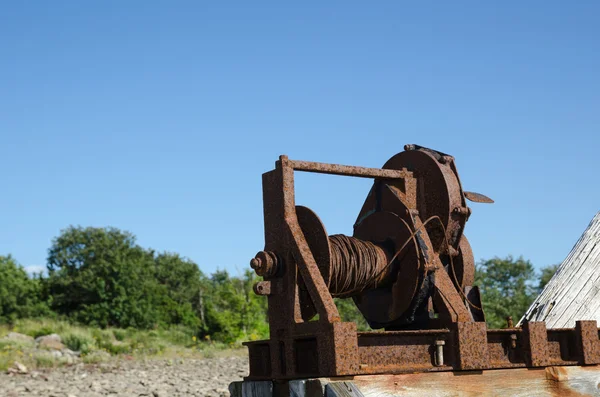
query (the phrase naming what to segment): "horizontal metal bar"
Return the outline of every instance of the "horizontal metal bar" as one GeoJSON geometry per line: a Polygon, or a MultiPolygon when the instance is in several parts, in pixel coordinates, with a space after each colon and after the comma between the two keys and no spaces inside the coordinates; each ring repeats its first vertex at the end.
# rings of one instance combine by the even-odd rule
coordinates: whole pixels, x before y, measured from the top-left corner
{"type": "Polygon", "coordinates": [[[403,179],[412,176],[411,173],[404,170],[399,170],[372,168],[341,165],[306,161],[288,160],[294,170],[308,172],[329,174],[349,176],[368,178],[397,179],[403,179]]]}
{"type": "Polygon", "coordinates": [[[357,332],[357,337],[370,337],[383,338],[391,336],[412,336],[435,335],[442,335],[449,334],[451,331],[447,328],[443,328],[439,329],[428,329],[412,330],[390,331],[377,331],[357,332]]]}

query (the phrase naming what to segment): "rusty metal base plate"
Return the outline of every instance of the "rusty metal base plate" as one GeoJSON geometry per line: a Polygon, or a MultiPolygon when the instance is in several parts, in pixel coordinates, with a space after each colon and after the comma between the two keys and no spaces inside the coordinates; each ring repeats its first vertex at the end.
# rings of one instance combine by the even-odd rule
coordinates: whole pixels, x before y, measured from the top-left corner
{"type": "Polygon", "coordinates": [[[521,328],[487,330],[485,323],[456,323],[452,328],[431,330],[368,332],[356,333],[357,351],[352,351],[352,343],[349,337],[333,349],[323,349],[324,345],[316,340],[332,342],[325,334],[317,335],[312,339],[306,335],[282,339],[248,342],[244,344],[249,348],[250,373],[246,380],[294,379],[316,377],[347,376],[436,372],[560,366],[589,365],[600,364],[600,342],[596,321],[578,321],[575,329],[546,329],[544,322],[528,323],[521,328]]]}

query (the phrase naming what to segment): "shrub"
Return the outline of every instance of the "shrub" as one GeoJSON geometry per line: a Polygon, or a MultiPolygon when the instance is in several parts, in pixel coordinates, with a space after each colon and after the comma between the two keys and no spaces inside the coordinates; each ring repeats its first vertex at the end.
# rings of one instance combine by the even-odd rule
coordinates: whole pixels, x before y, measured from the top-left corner
{"type": "Polygon", "coordinates": [[[30,278],[24,268],[9,255],[7,256],[0,256],[0,294],[0,322],[5,322],[12,323],[17,319],[21,318],[42,316],[50,314],[48,306],[41,298],[41,280],[39,278],[30,278]]]}
{"type": "Polygon", "coordinates": [[[74,351],[79,351],[84,355],[95,349],[96,345],[94,339],[88,334],[81,332],[71,332],[73,333],[68,333],[62,336],[62,342],[70,349],[74,351]]]}
{"type": "Polygon", "coordinates": [[[117,341],[122,341],[125,339],[127,335],[127,331],[122,329],[113,329],[112,331],[114,336],[117,341]]]}
{"type": "Polygon", "coordinates": [[[34,356],[35,363],[36,367],[41,368],[49,368],[54,367],[57,363],[57,359],[53,356],[47,353],[39,353],[34,356]]]}

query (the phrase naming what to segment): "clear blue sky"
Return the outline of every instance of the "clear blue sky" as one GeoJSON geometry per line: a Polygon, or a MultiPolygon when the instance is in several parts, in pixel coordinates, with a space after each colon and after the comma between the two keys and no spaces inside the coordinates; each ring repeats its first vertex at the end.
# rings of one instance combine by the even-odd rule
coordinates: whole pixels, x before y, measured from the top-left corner
{"type": "MultiPolygon", "coordinates": [[[[177,252],[197,262],[208,274],[218,267],[240,272],[263,245],[261,174],[271,169],[280,153],[296,159],[378,167],[410,142],[454,154],[465,189],[484,193],[497,201],[494,205],[472,204],[473,214],[465,229],[477,259],[521,254],[538,267],[562,261],[600,206],[600,4],[596,1],[458,2],[290,2],[102,1],[14,1],[0,5],[0,131],[1,137],[0,254],[12,254],[26,267],[44,266],[50,241],[69,225],[118,227],[133,232],[142,246],[177,252]]],[[[297,202],[315,209],[331,233],[349,233],[371,183],[366,180],[299,174],[297,180],[297,202]]]]}

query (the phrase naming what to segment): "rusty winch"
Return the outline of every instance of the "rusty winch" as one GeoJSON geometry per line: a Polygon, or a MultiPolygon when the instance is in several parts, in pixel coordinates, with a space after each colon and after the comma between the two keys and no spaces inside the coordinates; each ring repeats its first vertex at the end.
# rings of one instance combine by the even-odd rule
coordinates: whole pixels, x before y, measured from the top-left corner
{"type": "Polygon", "coordinates": [[[265,246],[249,263],[264,280],[255,284],[255,293],[268,296],[270,340],[247,342],[250,360],[250,380],[453,370],[524,367],[600,361],[600,348],[596,332],[593,348],[595,353],[586,355],[584,345],[595,322],[578,322],[578,329],[547,330],[542,323],[528,323],[522,328],[487,330],[478,289],[473,286],[475,267],[470,245],[464,234],[465,225],[471,214],[467,201],[492,203],[487,196],[462,190],[454,158],[438,151],[414,145],[406,145],[405,150],[394,156],[380,169],[297,161],[281,156],[275,169],[263,175],[265,246]],[[301,171],[371,178],[374,183],[355,222],[353,235],[328,235],[318,216],[307,207],[296,206],[294,196],[294,171],[301,171]],[[354,322],[342,322],[333,297],[352,298],[372,329],[385,329],[378,332],[357,332],[354,322]]]}

